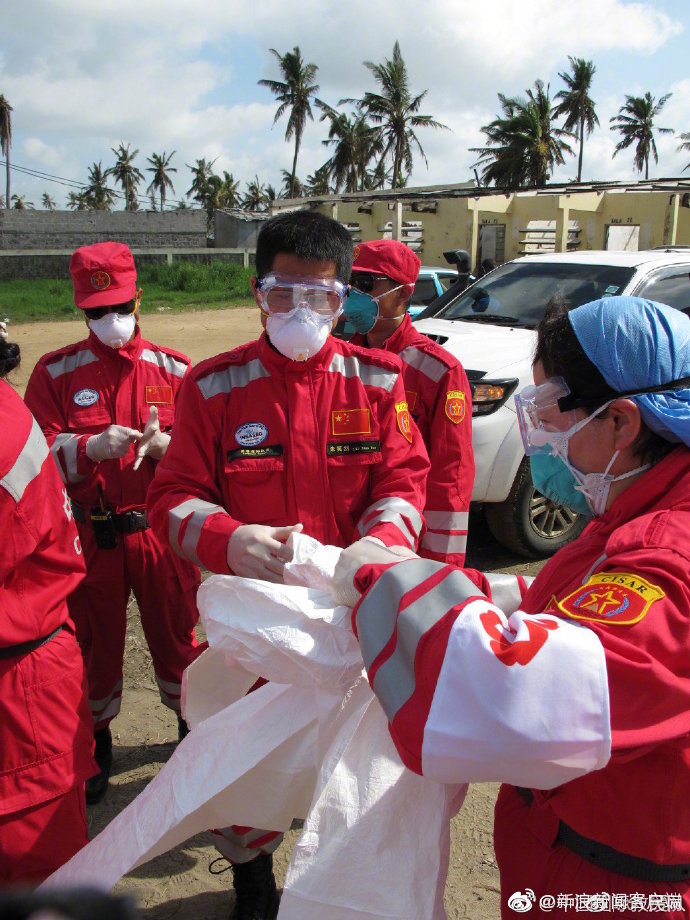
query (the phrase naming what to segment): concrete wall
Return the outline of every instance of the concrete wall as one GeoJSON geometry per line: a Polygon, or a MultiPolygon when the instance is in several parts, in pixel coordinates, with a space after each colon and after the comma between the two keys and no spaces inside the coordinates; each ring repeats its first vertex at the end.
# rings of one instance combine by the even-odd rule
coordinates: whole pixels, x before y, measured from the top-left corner
{"type": "Polygon", "coordinates": [[[132,249],[159,248],[206,248],[206,212],[201,209],[186,209],[178,211],[152,212],[51,211],[0,209],[0,253],[4,250],[73,250],[82,245],[109,240],[116,240],[128,244],[132,249]]]}
{"type": "MultiPolygon", "coordinates": [[[[1,250],[0,255],[0,282],[17,279],[54,278],[69,278],[69,263],[73,250],[20,250],[16,251],[1,250]]],[[[246,267],[254,263],[255,252],[249,249],[176,249],[141,250],[132,248],[136,266],[140,266],[145,263],[160,262],[187,261],[209,263],[217,260],[237,263],[246,267]]]]}

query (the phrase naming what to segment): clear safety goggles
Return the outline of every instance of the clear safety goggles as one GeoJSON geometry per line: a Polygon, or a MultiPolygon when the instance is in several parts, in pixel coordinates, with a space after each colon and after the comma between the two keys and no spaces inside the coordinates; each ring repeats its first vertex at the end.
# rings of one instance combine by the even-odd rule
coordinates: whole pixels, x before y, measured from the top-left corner
{"type": "Polygon", "coordinates": [[[520,430],[526,454],[529,456],[547,447],[554,448],[573,433],[571,429],[578,424],[574,409],[562,410],[559,402],[570,396],[570,391],[564,379],[560,377],[553,377],[538,385],[529,385],[519,392],[514,398],[520,430]]]}
{"type": "Polygon", "coordinates": [[[335,319],[342,311],[349,290],[349,286],[335,279],[308,278],[272,273],[256,281],[256,289],[259,294],[263,311],[270,315],[286,314],[301,306],[305,306],[317,314],[325,318],[335,319]]]}

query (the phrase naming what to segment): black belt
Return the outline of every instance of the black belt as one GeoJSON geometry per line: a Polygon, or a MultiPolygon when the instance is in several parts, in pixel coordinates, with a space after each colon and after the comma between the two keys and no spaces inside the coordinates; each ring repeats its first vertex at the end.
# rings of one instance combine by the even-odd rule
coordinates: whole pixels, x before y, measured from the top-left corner
{"type": "Polygon", "coordinates": [[[62,624],[49,634],[49,635],[12,646],[4,647],[0,647],[0,659],[8,659],[21,656],[31,652],[45,644],[58,635],[63,628],[62,624]]]}
{"type": "MultiPolygon", "coordinates": [[[[632,878],[655,882],[677,882],[690,880],[690,864],[658,864],[646,859],[623,853],[580,834],[560,820],[556,840],[588,862],[608,871],[632,878]]],[[[535,797],[529,788],[514,787],[519,796],[530,806],[535,797]]]]}
{"type": "MultiPolygon", "coordinates": [[[[129,534],[141,531],[149,527],[145,511],[132,510],[127,512],[117,513],[112,512],[112,520],[116,530],[121,533],[129,534]]],[[[76,522],[84,523],[90,519],[86,509],[72,502],[71,504],[73,516],[76,522]]],[[[100,512],[100,509],[93,510],[100,512]]]]}

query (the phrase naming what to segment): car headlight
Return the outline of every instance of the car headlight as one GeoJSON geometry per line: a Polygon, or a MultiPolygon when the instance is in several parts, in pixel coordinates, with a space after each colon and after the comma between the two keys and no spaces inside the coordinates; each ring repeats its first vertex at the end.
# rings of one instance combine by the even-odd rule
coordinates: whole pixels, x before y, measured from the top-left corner
{"type": "Polygon", "coordinates": [[[483,379],[476,380],[469,380],[472,394],[472,417],[490,415],[502,406],[515,390],[519,382],[518,378],[502,379],[483,379]]]}

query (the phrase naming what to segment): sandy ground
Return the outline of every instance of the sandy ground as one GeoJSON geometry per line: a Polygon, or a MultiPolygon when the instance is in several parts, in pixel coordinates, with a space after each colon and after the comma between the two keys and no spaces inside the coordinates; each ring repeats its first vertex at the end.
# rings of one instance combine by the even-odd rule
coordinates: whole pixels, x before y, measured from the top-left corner
{"type": "MultiPolygon", "coordinates": [[[[160,703],[134,599],[129,604],[123,709],[112,725],[114,740],[114,764],[110,788],[104,801],[89,809],[90,836],[97,834],[139,793],[172,754],[177,737],[176,717],[160,703]]],[[[219,920],[228,916],[232,902],[230,873],[211,875],[207,866],[217,854],[205,833],[129,874],[114,890],[135,895],[145,920],[219,920]]],[[[472,786],[460,814],[452,821],[450,869],[446,889],[446,908],[450,920],[496,920],[499,916],[498,874],[492,847],[493,806],[498,786],[488,784],[472,786]]],[[[142,320],[143,334],[151,340],[176,348],[198,361],[255,337],[260,330],[257,309],[236,308],[222,311],[145,315],[142,320]]],[[[22,368],[14,373],[12,381],[22,393],[34,364],[42,354],[83,337],[86,329],[81,322],[19,324],[10,327],[10,340],[19,342],[22,349],[22,368]]],[[[518,571],[535,575],[540,563],[525,563],[511,556],[492,539],[479,516],[472,516],[468,564],[484,570],[518,571]]],[[[293,844],[299,835],[298,828],[291,831],[275,856],[276,878],[282,884],[293,844]]]]}

